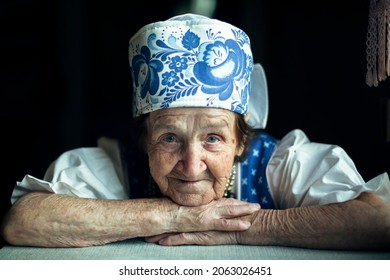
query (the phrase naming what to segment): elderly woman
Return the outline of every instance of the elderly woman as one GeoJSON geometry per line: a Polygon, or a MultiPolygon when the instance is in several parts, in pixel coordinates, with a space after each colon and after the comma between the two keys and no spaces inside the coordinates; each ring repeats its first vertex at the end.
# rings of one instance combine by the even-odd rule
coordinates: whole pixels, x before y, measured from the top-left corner
{"type": "Polygon", "coordinates": [[[100,138],[97,148],[80,148],[66,152],[51,164],[42,180],[26,175],[22,181],[17,183],[12,196],[13,205],[2,224],[2,234],[10,244],[55,247],[75,247],[97,245],[138,237],[163,245],[198,244],[206,245],[234,244],[273,245],[342,249],[390,249],[390,183],[386,172],[365,183],[351,160],[340,147],[310,142],[302,131],[294,130],[279,141],[263,131],[267,117],[267,91],[264,73],[260,65],[253,63],[249,39],[243,31],[227,23],[192,14],[186,14],[142,27],[130,40],[129,55],[133,78],[133,113],[136,125],[134,139],[124,145],[112,139],[100,138]]]}

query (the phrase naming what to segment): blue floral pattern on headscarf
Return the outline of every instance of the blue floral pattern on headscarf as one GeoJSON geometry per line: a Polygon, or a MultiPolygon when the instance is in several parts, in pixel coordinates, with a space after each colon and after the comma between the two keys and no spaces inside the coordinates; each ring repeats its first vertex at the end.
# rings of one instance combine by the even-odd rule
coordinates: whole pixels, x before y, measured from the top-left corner
{"type": "Polygon", "coordinates": [[[239,29],[231,29],[230,38],[226,38],[220,31],[215,31],[211,28],[201,30],[203,34],[197,33],[189,28],[182,36],[180,32],[165,34],[164,40],[160,39],[162,35],[156,31],[149,34],[145,45],[141,46],[138,53],[133,56],[130,62],[135,86],[134,93],[136,99],[138,94],[141,99],[149,98],[148,102],[153,106],[158,104],[160,108],[169,108],[174,102],[184,98],[191,97],[191,101],[196,100],[196,96],[200,91],[207,107],[219,107],[220,103],[229,100],[230,110],[243,114],[247,112],[247,101],[250,88],[250,77],[253,66],[253,59],[249,49],[249,37],[239,29]]]}
{"type": "Polygon", "coordinates": [[[144,99],[148,91],[153,95],[156,93],[159,87],[159,83],[158,72],[162,71],[163,65],[161,61],[151,59],[151,54],[149,49],[145,45],[141,49],[141,54],[134,57],[132,65],[134,69],[135,85],[141,87],[141,97],[144,99]],[[140,85],[139,83],[141,79],[142,83],[140,85]]]}

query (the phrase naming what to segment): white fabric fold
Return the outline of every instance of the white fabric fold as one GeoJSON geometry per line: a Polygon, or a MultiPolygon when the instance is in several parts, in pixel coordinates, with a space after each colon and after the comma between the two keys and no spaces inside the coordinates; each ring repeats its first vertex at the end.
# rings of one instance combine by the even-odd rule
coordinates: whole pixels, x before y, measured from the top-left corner
{"type": "Polygon", "coordinates": [[[386,201],[390,203],[390,185],[389,178],[387,173],[383,173],[366,183],[358,172],[354,163],[344,150],[340,146],[311,142],[307,137],[303,131],[297,129],[290,132],[279,142],[276,150],[271,158],[267,168],[267,176],[270,190],[277,208],[284,209],[294,207],[329,204],[329,203],[342,202],[356,198],[363,192],[374,192],[386,201]]]}
{"type": "MultiPolygon", "coordinates": [[[[40,191],[89,198],[114,199],[128,199],[127,189],[124,185],[123,174],[120,161],[115,154],[118,149],[108,149],[107,151],[99,147],[79,148],[68,151],[59,156],[57,160],[52,163],[47,170],[43,179],[41,180],[27,174],[21,182],[17,182],[10,201],[13,203],[22,196],[27,193],[33,191],[40,191]],[[111,154],[107,153],[111,150],[111,154]]],[[[114,145],[114,143],[109,143],[103,141],[105,148],[114,145]]]]}
{"type": "Polygon", "coordinates": [[[251,88],[248,106],[248,123],[253,127],[257,129],[265,129],[267,123],[269,107],[267,82],[264,69],[258,62],[254,66],[251,78],[251,88]]]}

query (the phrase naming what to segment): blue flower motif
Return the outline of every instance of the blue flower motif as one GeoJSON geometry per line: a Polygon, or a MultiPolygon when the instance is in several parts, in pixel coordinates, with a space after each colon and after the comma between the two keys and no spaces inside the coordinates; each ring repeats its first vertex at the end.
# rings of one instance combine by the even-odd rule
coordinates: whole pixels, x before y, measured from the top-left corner
{"type": "Polygon", "coordinates": [[[194,75],[199,81],[203,83],[202,88],[203,92],[210,94],[219,94],[219,98],[221,101],[226,100],[231,97],[234,87],[234,81],[240,80],[245,74],[247,68],[246,65],[246,58],[245,54],[235,40],[228,39],[224,42],[218,41],[206,45],[202,53],[200,53],[200,60],[194,66],[194,75]]]}
{"type": "Polygon", "coordinates": [[[136,87],[140,86],[141,90],[141,98],[145,98],[148,91],[151,95],[155,95],[159,87],[159,79],[158,72],[161,72],[163,69],[163,63],[159,60],[151,59],[151,53],[149,48],[144,45],[141,49],[140,54],[133,57],[132,62],[132,67],[134,74],[134,82],[136,87]]]}
{"type": "Polygon", "coordinates": [[[179,77],[178,77],[176,72],[174,71],[169,71],[171,72],[166,72],[162,74],[163,79],[162,82],[163,85],[168,85],[166,86],[171,87],[175,85],[175,83],[179,81],[179,77]]]}
{"type": "Polygon", "coordinates": [[[187,69],[188,67],[187,63],[188,59],[184,57],[176,56],[174,57],[173,57],[170,64],[169,63],[169,68],[172,69],[177,72],[181,72],[183,70],[187,69]]]}

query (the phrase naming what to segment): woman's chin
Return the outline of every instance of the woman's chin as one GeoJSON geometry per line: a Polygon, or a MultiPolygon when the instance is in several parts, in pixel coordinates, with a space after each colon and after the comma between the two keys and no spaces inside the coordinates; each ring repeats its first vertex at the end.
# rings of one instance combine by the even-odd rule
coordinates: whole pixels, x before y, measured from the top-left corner
{"type": "Polygon", "coordinates": [[[215,199],[212,197],[206,197],[196,194],[180,194],[182,195],[177,195],[173,197],[170,198],[176,203],[183,206],[189,206],[193,207],[198,206],[205,205],[211,202],[211,201],[215,199]]]}

